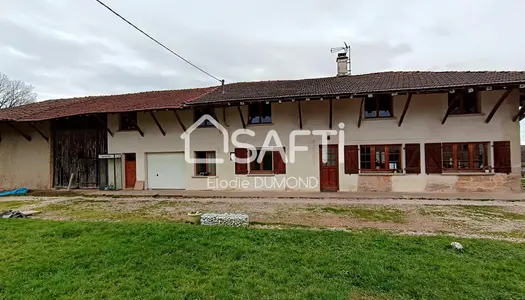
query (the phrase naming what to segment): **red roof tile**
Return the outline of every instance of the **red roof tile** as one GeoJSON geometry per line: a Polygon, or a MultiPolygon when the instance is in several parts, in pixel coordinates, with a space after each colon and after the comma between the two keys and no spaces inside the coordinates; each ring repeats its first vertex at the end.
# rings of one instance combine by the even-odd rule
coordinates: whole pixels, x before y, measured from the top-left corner
{"type": "Polygon", "coordinates": [[[106,113],[180,108],[185,105],[201,105],[233,101],[275,99],[356,94],[360,95],[369,93],[422,91],[494,85],[508,85],[525,84],[525,72],[383,72],[339,77],[316,78],[297,80],[264,81],[254,82],[245,82],[226,84],[224,88],[218,87],[178,90],[154,91],[130,94],[51,100],[9,109],[0,110],[0,120],[25,121],[38,121],[83,114],[106,113]]]}
{"type": "Polygon", "coordinates": [[[221,88],[198,99],[189,103],[191,105],[229,101],[257,100],[299,97],[310,97],[349,94],[361,94],[385,92],[430,90],[465,87],[471,87],[487,85],[512,84],[525,83],[525,72],[492,72],[386,72],[347,76],[293,80],[266,81],[233,83],[225,85],[224,94],[221,88]]]}
{"type": "Polygon", "coordinates": [[[2,110],[0,110],[0,120],[25,121],[38,121],[84,114],[107,113],[163,109],[172,109],[181,108],[184,103],[188,101],[194,100],[216,89],[216,87],[204,88],[177,90],[155,91],[119,95],[94,96],[78,98],[51,100],[34,103],[18,107],[2,110]]]}

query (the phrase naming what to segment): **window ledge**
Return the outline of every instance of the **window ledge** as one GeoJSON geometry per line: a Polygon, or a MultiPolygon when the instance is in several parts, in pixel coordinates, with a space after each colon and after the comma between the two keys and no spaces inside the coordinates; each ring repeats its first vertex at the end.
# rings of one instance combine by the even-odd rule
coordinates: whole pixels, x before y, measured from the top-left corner
{"type": "Polygon", "coordinates": [[[492,172],[445,172],[447,173],[443,173],[440,175],[449,176],[492,176],[496,174],[492,172]]]}
{"type": "Polygon", "coordinates": [[[273,173],[250,173],[245,176],[252,177],[272,177],[276,175],[273,173]]]}
{"type": "Polygon", "coordinates": [[[272,122],[270,123],[247,123],[247,126],[271,126],[275,124],[272,122]]]}
{"type": "Polygon", "coordinates": [[[395,117],[384,117],[368,118],[364,118],[361,120],[366,121],[373,121],[390,120],[397,120],[397,117],[393,116],[395,117]]]}
{"type": "Polygon", "coordinates": [[[192,178],[197,179],[201,179],[210,178],[215,179],[213,178],[218,178],[218,176],[203,176],[195,175],[193,176],[192,177],[192,178]]]}
{"type": "Polygon", "coordinates": [[[383,172],[385,173],[379,172],[363,172],[358,174],[361,176],[404,176],[408,174],[402,173],[391,173],[383,172]]]}
{"type": "Polygon", "coordinates": [[[449,114],[448,118],[449,117],[453,117],[451,118],[458,117],[469,117],[484,116],[487,114],[483,113],[469,113],[467,114],[449,114]]]}

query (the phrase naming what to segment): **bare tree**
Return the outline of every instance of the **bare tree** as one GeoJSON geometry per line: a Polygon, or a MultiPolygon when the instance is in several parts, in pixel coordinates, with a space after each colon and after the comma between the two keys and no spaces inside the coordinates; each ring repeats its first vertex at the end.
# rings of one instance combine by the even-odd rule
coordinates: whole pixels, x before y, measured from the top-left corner
{"type": "Polygon", "coordinates": [[[33,92],[34,88],[33,86],[22,81],[18,80],[12,80],[8,78],[5,74],[0,73],[0,109],[13,107],[35,102],[37,98],[37,94],[33,92]]]}

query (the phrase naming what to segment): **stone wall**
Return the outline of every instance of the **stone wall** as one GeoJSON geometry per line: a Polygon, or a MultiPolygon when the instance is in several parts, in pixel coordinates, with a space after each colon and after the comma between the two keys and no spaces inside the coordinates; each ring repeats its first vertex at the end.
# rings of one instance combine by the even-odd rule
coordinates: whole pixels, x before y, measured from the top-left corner
{"type": "Polygon", "coordinates": [[[382,175],[374,176],[370,176],[364,175],[358,177],[358,192],[388,192],[392,191],[392,176],[380,176],[382,175]]]}
{"type": "Polygon", "coordinates": [[[517,192],[521,191],[521,176],[517,174],[467,174],[463,175],[447,174],[439,175],[420,175],[415,177],[403,176],[381,175],[359,175],[357,182],[357,192],[435,192],[439,193],[470,192],[517,192]]]}
{"type": "Polygon", "coordinates": [[[472,176],[464,175],[457,176],[458,178],[455,186],[457,192],[512,192],[521,191],[521,178],[519,175],[511,174],[493,174],[495,175],[479,176],[472,176]]]}

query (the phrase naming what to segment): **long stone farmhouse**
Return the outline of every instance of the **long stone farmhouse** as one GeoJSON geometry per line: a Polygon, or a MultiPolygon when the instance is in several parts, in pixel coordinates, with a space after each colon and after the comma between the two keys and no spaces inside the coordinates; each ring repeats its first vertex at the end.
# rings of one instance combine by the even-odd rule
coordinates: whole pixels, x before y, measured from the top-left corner
{"type": "Polygon", "coordinates": [[[0,111],[0,189],[23,187],[37,189],[60,188],[70,185],[77,188],[158,189],[223,190],[360,191],[438,192],[494,191],[507,192],[520,190],[520,138],[519,121],[525,116],[525,72],[386,72],[347,76],[339,70],[342,75],[325,78],[232,83],[217,87],[147,92],[130,94],[51,100],[0,111]],[[343,151],[338,151],[339,136],[330,136],[324,156],[321,150],[322,137],[318,135],[298,135],[294,144],[308,147],[307,151],[296,152],[294,164],[283,158],[281,150],[286,153],[290,146],[289,133],[299,130],[344,130],[343,151]],[[262,146],[269,130],[276,130],[285,148],[261,154],[261,160],[245,164],[232,161],[231,156],[246,157],[262,146]],[[242,128],[254,131],[254,136],[244,135],[238,139],[256,146],[255,150],[236,147],[227,139],[228,151],[224,149],[224,131],[229,135],[242,128]],[[203,159],[204,163],[186,163],[184,151],[186,139],[191,140],[189,157],[203,159]],[[225,130],[218,130],[210,120],[191,125],[205,115],[211,115],[225,130]],[[223,159],[223,163],[210,163],[213,158],[223,159]]]}

